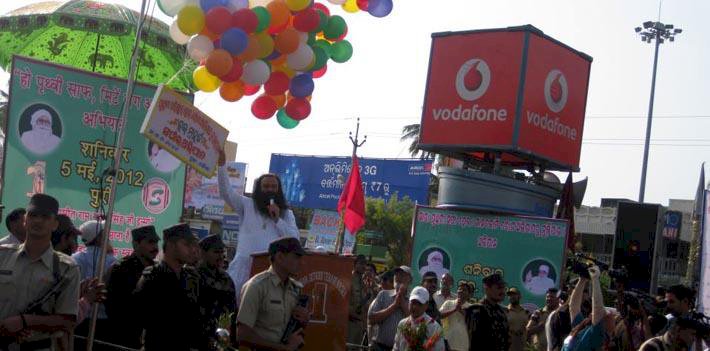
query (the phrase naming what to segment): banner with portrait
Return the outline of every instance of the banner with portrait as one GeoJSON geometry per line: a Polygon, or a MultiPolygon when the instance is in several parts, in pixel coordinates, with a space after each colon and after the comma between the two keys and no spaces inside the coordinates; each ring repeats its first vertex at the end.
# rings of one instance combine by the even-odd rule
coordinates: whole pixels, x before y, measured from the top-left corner
{"type": "Polygon", "coordinates": [[[546,218],[482,214],[417,206],[415,214],[412,251],[412,266],[414,282],[420,281],[421,276],[428,271],[436,273],[439,278],[445,273],[450,273],[456,282],[463,281],[472,282],[476,288],[474,294],[475,298],[482,298],[484,292],[482,282],[484,277],[494,273],[502,274],[508,286],[518,288],[522,294],[521,304],[529,311],[543,306],[547,290],[554,287],[559,288],[561,274],[564,269],[563,258],[568,224],[566,220],[558,220],[546,218]]]}
{"type": "Polygon", "coordinates": [[[120,119],[127,81],[23,57],[15,56],[12,64],[9,101],[6,125],[7,132],[3,172],[2,203],[8,208],[25,207],[33,193],[45,193],[55,197],[60,202],[60,213],[67,215],[77,226],[105,212],[108,207],[111,177],[106,170],[112,167],[117,149],[117,136],[120,129],[125,128],[125,147],[121,153],[121,165],[114,175],[118,184],[110,238],[117,256],[126,256],[132,252],[130,229],[153,223],[160,234],[162,229],[178,222],[182,210],[185,168],[180,161],[143,137],[138,132],[157,87],[137,83],[130,99],[125,123],[120,119]]]}

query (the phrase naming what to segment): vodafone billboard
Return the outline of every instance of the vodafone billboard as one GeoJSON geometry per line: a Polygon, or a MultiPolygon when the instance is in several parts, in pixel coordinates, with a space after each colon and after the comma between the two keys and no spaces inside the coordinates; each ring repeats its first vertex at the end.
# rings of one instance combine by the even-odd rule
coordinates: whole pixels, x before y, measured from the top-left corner
{"type": "Polygon", "coordinates": [[[514,165],[537,164],[550,169],[578,171],[590,69],[592,58],[545,35],[533,26],[523,26],[488,30],[436,33],[432,35],[432,46],[421,126],[420,148],[434,152],[478,154],[482,152],[497,152],[514,165]]]}

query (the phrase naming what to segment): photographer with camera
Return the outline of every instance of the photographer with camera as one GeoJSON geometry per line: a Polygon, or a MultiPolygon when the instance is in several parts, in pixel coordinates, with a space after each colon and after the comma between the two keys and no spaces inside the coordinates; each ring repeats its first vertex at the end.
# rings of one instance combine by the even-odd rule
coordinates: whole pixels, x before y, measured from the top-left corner
{"type": "Polygon", "coordinates": [[[653,337],[652,329],[649,321],[647,309],[637,296],[627,293],[617,298],[617,303],[618,307],[621,312],[621,317],[617,322],[612,339],[613,349],[620,351],[628,351],[637,350],[644,341],[653,337]]]}
{"type": "Polygon", "coordinates": [[[604,346],[606,332],[604,322],[607,315],[603,302],[603,298],[599,280],[600,272],[599,267],[595,266],[590,266],[587,274],[581,274],[579,279],[570,297],[569,307],[570,315],[572,319],[572,331],[565,341],[562,349],[563,351],[602,350],[604,346]],[[584,291],[589,281],[591,284],[591,305],[584,297],[584,291]]]}

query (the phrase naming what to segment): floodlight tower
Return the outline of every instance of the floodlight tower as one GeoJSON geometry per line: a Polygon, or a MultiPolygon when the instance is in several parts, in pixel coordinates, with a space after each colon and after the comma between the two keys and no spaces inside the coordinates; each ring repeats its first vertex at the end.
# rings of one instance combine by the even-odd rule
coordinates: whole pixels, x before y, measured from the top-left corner
{"type": "Polygon", "coordinates": [[[643,203],[645,192],[647,168],[651,133],[653,111],[655,88],[659,48],[661,44],[667,40],[673,42],[676,35],[681,33],[683,29],[676,28],[671,24],[665,24],[658,21],[647,21],[643,23],[643,27],[636,27],[635,30],[641,37],[642,41],[648,43],[655,41],[655,49],[651,89],[645,140],[643,161],[638,202],[643,203]]]}

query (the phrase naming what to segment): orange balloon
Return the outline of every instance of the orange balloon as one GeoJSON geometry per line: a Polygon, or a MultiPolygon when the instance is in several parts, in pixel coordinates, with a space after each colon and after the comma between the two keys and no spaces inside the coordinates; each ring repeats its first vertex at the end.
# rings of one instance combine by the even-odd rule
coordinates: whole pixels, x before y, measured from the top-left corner
{"type": "Polygon", "coordinates": [[[226,101],[232,102],[237,101],[243,97],[244,93],[244,84],[240,80],[233,82],[228,82],[230,83],[225,82],[221,85],[220,90],[220,96],[226,101]]]}
{"type": "Polygon", "coordinates": [[[267,9],[271,16],[270,28],[278,29],[289,23],[290,17],[291,17],[289,8],[287,6],[284,1],[278,0],[274,0],[267,5],[267,9]]]}
{"type": "Polygon", "coordinates": [[[290,54],[294,52],[298,49],[300,42],[299,32],[292,28],[287,28],[275,37],[275,46],[278,52],[285,55],[290,54]]]}
{"type": "Polygon", "coordinates": [[[205,66],[210,73],[218,77],[225,75],[231,71],[233,63],[233,60],[231,54],[225,50],[221,49],[214,49],[209,55],[206,60],[205,66]]]}
{"type": "Polygon", "coordinates": [[[261,46],[257,37],[253,34],[248,36],[248,43],[247,48],[237,57],[241,60],[246,63],[252,61],[258,57],[261,52],[261,46]]]}
{"type": "Polygon", "coordinates": [[[211,39],[210,40],[214,41],[220,38],[220,35],[213,33],[207,29],[207,27],[206,25],[200,33],[202,35],[206,36],[211,39]]]}
{"type": "Polygon", "coordinates": [[[283,94],[279,95],[273,95],[271,96],[274,101],[276,102],[277,108],[281,108],[285,106],[286,102],[286,94],[283,94]]]}

